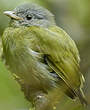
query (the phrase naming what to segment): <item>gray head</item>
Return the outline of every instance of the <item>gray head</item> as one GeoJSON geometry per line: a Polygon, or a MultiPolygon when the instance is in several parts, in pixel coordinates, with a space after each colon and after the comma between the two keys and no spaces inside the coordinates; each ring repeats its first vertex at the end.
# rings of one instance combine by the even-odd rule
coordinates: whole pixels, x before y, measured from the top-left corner
{"type": "Polygon", "coordinates": [[[28,4],[24,4],[17,7],[12,11],[6,11],[3,13],[11,18],[10,25],[11,26],[17,27],[22,26],[38,26],[47,27],[53,25],[55,25],[54,15],[49,11],[46,9],[36,4],[32,4],[26,3],[28,4]]]}

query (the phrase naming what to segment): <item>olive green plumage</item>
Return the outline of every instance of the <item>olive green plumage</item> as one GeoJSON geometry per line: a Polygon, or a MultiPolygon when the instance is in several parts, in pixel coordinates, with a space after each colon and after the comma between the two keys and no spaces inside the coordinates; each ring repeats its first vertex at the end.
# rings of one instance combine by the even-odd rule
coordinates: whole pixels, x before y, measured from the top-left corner
{"type": "Polygon", "coordinates": [[[17,80],[20,84],[27,98],[27,99],[31,100],[32,99],[33,101],[33,96],[28,94],[29,93],[33,91],[36,95],[39,91],[46,94],[49,92],[47,91],[52,91],[53,88],[56,89],[61,87],[63,92],[69,96],[69,97],[73,98],[77,96],[81,99],[81,103],[86,103],[82,90],[84,79],[82,74],[81,74],[79,65],[80,59],[78,51],[76,46],[74,42],[64,30],[56,26],[53,15],[47,10],[37,5],[30,4],[26,4],[18,7],[14,10],[16,15],[13,17],[11,13],[11,16],[10,13],[7,15],[14,19],[12,19],[10,23],[10,27],[7,28],[4,32],[3,37],[2,35],[3,48],[3,52],[6,62],[6,63],[13,74],[14,73],[17,77],[18,75],[17,80]],[[18,16],[18,21],[15,17],[16,16],[18,16]],[[24,19],[19,19],[22,18],[24,19]],[[61,86],[63,85],[64,87],[61,86]]]}

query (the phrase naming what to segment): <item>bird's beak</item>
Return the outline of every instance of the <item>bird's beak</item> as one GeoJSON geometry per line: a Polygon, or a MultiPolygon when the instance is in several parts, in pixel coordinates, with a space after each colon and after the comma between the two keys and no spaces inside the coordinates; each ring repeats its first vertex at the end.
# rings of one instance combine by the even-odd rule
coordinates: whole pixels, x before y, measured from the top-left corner
{"type": "Polygon", "coordinates": [[[4,14],[11,18],[15,19],[16,20],[21,20],[24,19],[16,15],[14,11],[5,11],[4,14]]]}

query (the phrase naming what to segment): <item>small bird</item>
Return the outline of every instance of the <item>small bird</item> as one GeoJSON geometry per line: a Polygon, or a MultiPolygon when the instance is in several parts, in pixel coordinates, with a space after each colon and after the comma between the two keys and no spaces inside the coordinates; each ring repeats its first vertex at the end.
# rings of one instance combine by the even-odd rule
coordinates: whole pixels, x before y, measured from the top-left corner
{"type": "Polygon", "coordinates": [[[38,110],[52,110],[51,105],[54,107],[55,103],[60,100],[60,96],[59,98],[61,92],[65,94],[69,97],[73,99],[77,97],[79,98],[81,103],[83,104],[87,104],[84,94],[82,90],[84,81],[85,81],[83,76],[81,72],[80,71],[80,65],[79,67],[80,60],[79,53],[75,43],[65,31],[56,25],[54,16],[51,12],[44,8],[36,4],[33,4],[27,3],[17,7],[12,11],[5,11],[4,14],[11,18],[10,23],[8,28],[6,28],[2,36],[3,51],[3,55],[7,65],[9,69],[13,74],[15,78],[21,86],[21,88],[24,93],[26,98],[32,103],[33,107],[33,109],[38,110]]]}

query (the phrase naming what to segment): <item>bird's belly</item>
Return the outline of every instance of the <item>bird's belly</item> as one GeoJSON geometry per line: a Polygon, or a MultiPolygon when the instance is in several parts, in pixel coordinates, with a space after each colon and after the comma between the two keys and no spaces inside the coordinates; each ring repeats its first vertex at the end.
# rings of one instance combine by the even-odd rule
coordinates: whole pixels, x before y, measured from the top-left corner
{"type": "Polygon", "coordinates": [[[29,56],[30,57],[25,57],[24,55],[24,58],[20,57],[14,58],[14,60],[11,56],[10,59],[11,60],[7,61],[7,63],[11,72],[15,74],[15,75],[19,77],[19,79],[23,81],[24,83],[25,84],[30,86],[30,87],[42,89],[45,88],[49,89],[53,85],[53,81],[52,81],[53,79],[51,75],[49,75],[49,72],[43,64],[41,64],[37,59],[37,61],[31,57],[29,56]]]}
{"type": "MultiPolygon", "coordinates": [[[[25,59],[21,60],[17,58],[13,59],[11,56],[9,61],[7,61],[7,66],[8,64],[9,69],[13,75],[14,73],[18,78],[19,76],[19,80],[20,79],[26,84],[33,85],[34,86],[38,85],[39,86],[40,85],[40,81],[38,79],[36,75],[36,69],[34,64],[33,66],[33,62],[27,59],[25,59]]],[[[38,71],[37,74],[38,76],[38,71]]]]}

